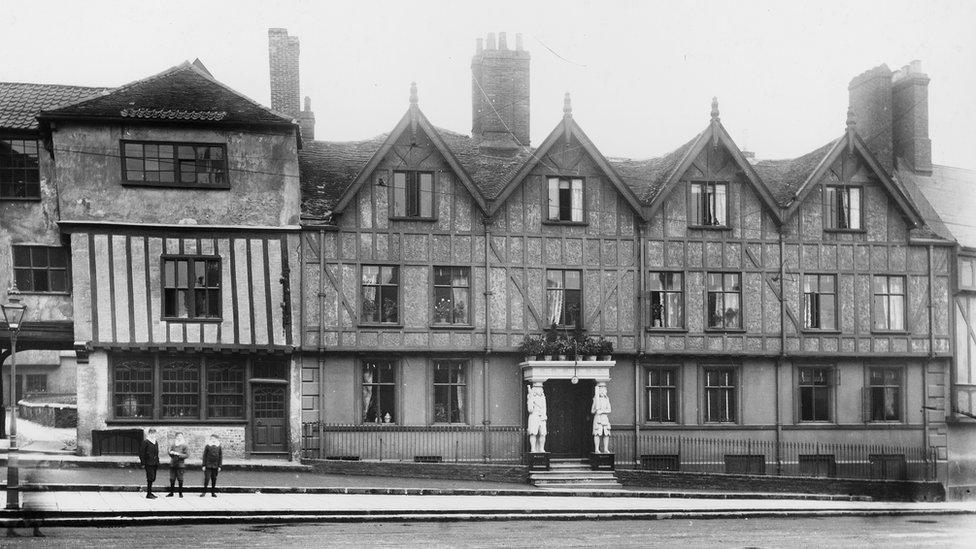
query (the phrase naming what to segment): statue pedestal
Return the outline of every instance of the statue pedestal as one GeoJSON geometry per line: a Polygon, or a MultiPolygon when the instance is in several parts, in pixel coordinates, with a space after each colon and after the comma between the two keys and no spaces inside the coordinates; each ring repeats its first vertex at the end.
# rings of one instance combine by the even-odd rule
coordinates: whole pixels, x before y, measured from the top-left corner
{"type": "Polygon", "coordinates": [[[590,462],[590,466],[592,470],[615,470],[615,454],[611,453],[591,453],[589,458],[590,462]]]}
{"type": "Polygon", "coordinates": [[[526,453],[528,465],[530,471],[537,470],[550,470],[550,458],[548,453],[530,453],[526,453]]]}

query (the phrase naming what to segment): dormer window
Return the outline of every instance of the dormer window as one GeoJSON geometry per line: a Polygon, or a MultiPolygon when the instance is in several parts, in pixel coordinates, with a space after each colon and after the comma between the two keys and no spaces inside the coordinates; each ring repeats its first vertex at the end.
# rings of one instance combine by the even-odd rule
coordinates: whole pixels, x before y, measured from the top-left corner
{"type": "Polygon", "coordinates": [[[825,190],[826,211],[825,220],[827,229],[838,230],[862,230],[862,211],[861,188],[854,186],[827,186],[825,190]]]}
{"type": "Polygon", "coordinates": [[[554,222],[570,222],[583,223],[583,178],[570,178],[550,177],[548,181],[548,220],[554,222]]]}
{"type": "Polygon", "coordinates": [[[689,225],[699,227],[712,227],[723,228],[728,226],[727,183],[711,182],[695,182],[690,184],[689,211],[689,225]]]}
{"type": "Polygon", "coordinates": [[[433,218],[434,177],[432,172],[412,171],[395,171],[393,175],[393,216],[401,218],[412,218],[429,219],[433,218]]]}
{"type": "Polygon", "coordinates": [[[123,158],[123,184],[171,187],[212,188],[225,189],[229,187],[227,172],[226,147],[222,144],[122,141],[121,145],[123,158]]]}

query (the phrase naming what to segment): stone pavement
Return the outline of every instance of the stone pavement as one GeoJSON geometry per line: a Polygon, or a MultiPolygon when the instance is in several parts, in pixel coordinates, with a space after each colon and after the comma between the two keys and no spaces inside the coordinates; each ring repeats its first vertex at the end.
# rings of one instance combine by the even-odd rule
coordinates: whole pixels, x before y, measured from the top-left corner
{"type": "Polygon", "coordinates": [[[827,516],[916,515],[976,513],[976,503],[904,503],[853,501],[784,499],[726,499],[635,497],[565,497],[538,494],[483,496],[459,495],[420,495],[255,493],[221,494],[216,498],[188,492],[184,498],[172,497],[149,500],[140,492],[90,492],[44,491],[23,493],[23,511],[0,510],[0,526],[21,526],[34,523],[46,526],[77,526],[229,522],[290,522],[496,520],[616,518],[737,518],[787,516],[827,516]]]}

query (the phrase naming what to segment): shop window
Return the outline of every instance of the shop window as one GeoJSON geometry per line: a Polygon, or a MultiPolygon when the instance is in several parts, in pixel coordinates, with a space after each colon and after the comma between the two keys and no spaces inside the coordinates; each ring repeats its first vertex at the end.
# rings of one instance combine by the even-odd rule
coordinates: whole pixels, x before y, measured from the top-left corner
{"type": "Polygon", "coordinates": [[[211,419],[239,419],[244,418],[245,381],[245,365],[243,361],[230,359],[217,359],[207,364],[207,417],[211,419]]]}
{"type": "Polygon", "coordinates": [[[199,419],[200,389],[200,365],[199,360],[180,358],[166,358],[161,361],[161,379],[162,383],[161,406],[162,417],[169,419],[199,419]]]}

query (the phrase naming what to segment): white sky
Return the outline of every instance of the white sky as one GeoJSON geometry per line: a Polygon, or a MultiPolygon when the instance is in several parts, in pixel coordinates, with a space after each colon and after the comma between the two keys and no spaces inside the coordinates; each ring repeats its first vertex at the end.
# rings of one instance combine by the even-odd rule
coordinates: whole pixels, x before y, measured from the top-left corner
{"type": "Polygon", "coordinates": [[[236,1],[170,0],[163,2],[0,0],[0,80],[114,86],[150,75],[198,56],[218,79],[264,104],[269,103],[267,27],[285,27],[301,40],[302,95],[311,95],[318,139],[353,141],[390,130],[408,106],[409,82],[418,82],[421,107],[435,125],[466,133],[470,131],[470,61],[477,37],[506,30],[511,48],[518,31],[531,55],[532,143],[539,144],[561,117],[563,92],[572,92],[575,118],[605,155],[639,158],[660,155],[681,145],[706,126],[711,96],[719,97],[723,122],[739,145],[766,159],[802,155],[841,134],[844,128],[848,83],[854,75],[885,62],[892,70],[919,58],[930,77],[930,127],[934,162],[976,169],[976,147],[968,131],[976,126],[976,2],[970,1],[687,1],[451,1],[417,0],[389,2],[236,1]]]}

